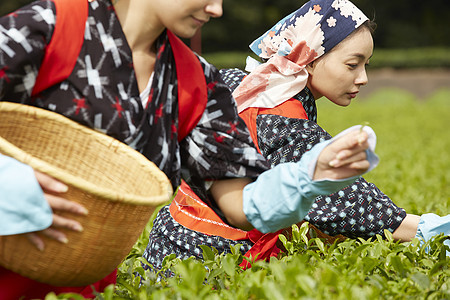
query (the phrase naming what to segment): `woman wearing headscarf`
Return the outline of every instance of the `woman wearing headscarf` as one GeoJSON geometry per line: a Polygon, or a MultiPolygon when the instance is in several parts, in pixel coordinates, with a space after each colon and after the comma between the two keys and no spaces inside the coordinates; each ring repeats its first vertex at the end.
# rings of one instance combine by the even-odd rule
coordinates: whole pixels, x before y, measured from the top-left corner
{"type": "MultiPolygon", "coordinates": [[[[192,256],[202,259],[202,251],[199,245],[205,245],[216,248],[220,253],[230,251],[230,247],[237,244],[242,244],[241,251],[248,257],[266,258],[277,255],[280,250],[276,245],[279,233],[285,228],[297,223],[298,217],[289,217],[290,206],[294,207],[296,191],[283,194],[276,190],[269,192],[270,189],[253,189],[251,193],[265,199],[278,199],[274,201],[268,200],[265,208],[256,208],[251,205],[244,204],[243,208],[248,218],[256,211],[264,211],[264,222],[253,222],[255,229],[250,230],[244,227],[237,226],[226,217],[225,211],[233,208],[232,203],[228,203],[222,206],[212,203],[204,202],[202,196],[191,181],[190,185],[183,183],[179,188],[175,198],[170,205],[161,209],[153,224],[149,239],[149,243],[143,255],[154,268],[159,269],[165,256],[174,253],[180,258],[192,256]]],[[[281,185],[273,176],[266,182],[268,186],[274,187],[281,185]]],[[[287,179],[295,175],[287,173],[279,173],[280,178],[287,179]]],[[[313,58],[313,52],[309,56],[313,58]]],[[[291,185],[297,185],[293,181],[291,185]]],[[[215,137],[220,140],[220,136],[215,137]]]]}
{"type": "MultiPolygon", "coordinates": [[[[297,161],[317,143],[332,138],[327,132],[317,125],[317,113],[315,101],[324,96],[337,105],[346,107],[368,81],[365,68],[372,54],[373,48],[372,34],[375,26],[357,7],[347,0],[312,0],[280,21],[250,45],[251,50],[263,60],[262,64],[251,58],[247,60],[247,70],[249,74],[237,69],[221,70],[224,80],[230,87],[237,102],[239,114],[244,119],[259,150],[274,166],[289,161],[297,161]]],[[[384,235],[384,229],[392,232],[395,239],[409,241],[416,236],[427,240],[439,233],[450,234],[450,216],[442,217],[432,214],[419,216],[407,214],[404,209],[397,207],[392,200],[374,185],[361,178],[354,183],[331,195],[317,197],[311,209],[305,219],[325,233],[334,236],[339,234],[353,238],[359,237],[368,238],[377,234],[384,235]]]]}
{"type": "MultiPolygon", "coordinates": [[[[353,131],[332,142],[327,141],[317,147],[300,163],[284,164],[278,168],[268,169],[267,161],[256,151],[245,125],[238,116],[231,93],[221,79],[218,70],[188,49],[176,35],[186,38],[192,37],[197,30],[212,17],[219,17],[222,13],[222,0],[180,0],[176,1],[156,0],[41,0],[28,5],[0,19],[0,100],[30,105],[56,112],[90,128],[100,131],[134,148],[158,166],[168,176],[175,190],[181,183],[182,178],[194,188],[203,206],[217,209],[233,228],[261,228],[269,230],[301,220],[317,194],[326,194],[352,182],[361,174],[369,169],[369,158],[373,153],[369,146],[370,133],[353,131]],[[284,197],[292,202],[291,210],[280,213],[277,223],[266,211],[269,204],[278,201],[277,197],[282,193],[294,196],[284,197]],[[329,162],[338,159],[340,164],[331,166],[329,162]],[[279,175],[286,173],[293,175],[286,179],[279,175]],[[266,189],[265,198],[260,195],[266,189]],[[344,150],[343,156],[335,157],[344,150]],[[249,209],[244,213],[243,205],[249,209]]],[[[11,158],[0,155],[0,235],[34,233],[34,242],[41,248],[45,246],[35,233],[46,233],[62,242],[68,242],[58,225],[70,230],[80,230],[83,224],[70,222],[70,216],[61,224],[57,214],[65,208],[54,204],[54,197],[63,202],[66,186],[60,185],[11,158]],[[15,223],[29,218],[25,228],[15,223]],[[32,206],[41,209],[30,212],[32,206]]],[[[0,267],[0,299],[42,298],[49,292],[80,292],[86,297],[93,297],[94,290],[101,292],[106,285],[115,282],[115,273],[90,287],[56,287],[35,281],[0,267]]],[[[75,213],[86,213],[82,207],[76,206],[68,210],[75,213]]]]}

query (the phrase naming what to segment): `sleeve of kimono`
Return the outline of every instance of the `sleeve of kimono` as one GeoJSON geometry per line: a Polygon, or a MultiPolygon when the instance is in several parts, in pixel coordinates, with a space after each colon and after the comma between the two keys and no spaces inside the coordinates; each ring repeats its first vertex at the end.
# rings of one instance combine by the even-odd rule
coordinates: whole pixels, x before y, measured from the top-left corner
{"type": "Polygon", "coordinates": [[[196,127],[181,143],[181,151],[183,166],[189,170],[190,176],[210,180],[243,177],[256,177],[269,167],[265,158],[258,153],[252,141],[248,130],[242,119],[238,116],[236,106],[230,91],[227,86],[222,80],[220,74],[216,68],[201,59],[201,63],[204,67],[206,80],[208,88],[208,101],[203,115],[196,127]]]}
{"type": "Polygon", "coordinates": [[[30,97],[36,78],[38,71],[44,56],[44,50],[53,33],[55,21],[55,9],[52,1],[38,1],[23,7],[7,15],[0,18],[0,100],[21,102],[30,97]]]}
{"type": "Polygon", "coordinates": [[[9,157],[0,154],[0,235],[10,235],[36,231],[44,229],[48,227],[52,224],[53,217],[52,212],[35,177],[34,172],[32,168],[9,157]]]}
{"type": "Polygon", "coordinates": [[[200,61],[203,67],[208,91],[208,101],[204,112],[198,124],[180,144],[181,168],[182,178],[187,182],[194,192],[226,222],[226,219],[208,191],[213,181],[222,179],[247,177],[254,178],[269,168],[269,163],[256,149],[249,132],[244,122],[238,115],[234,99],[229,89],[222,79],[218,70],[200,57],[200,61]]]}

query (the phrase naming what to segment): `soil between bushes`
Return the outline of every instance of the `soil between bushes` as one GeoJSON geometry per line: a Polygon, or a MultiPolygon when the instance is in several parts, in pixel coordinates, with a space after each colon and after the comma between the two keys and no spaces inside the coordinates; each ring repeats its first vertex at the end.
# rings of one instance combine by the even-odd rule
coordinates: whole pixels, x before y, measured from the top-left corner
{"type": "Polygon", "coordinates": [[[418,69],[406,70],[382,69],[370,70],[369,68],[368,73],[369,81],[367,85],[361,88],[359,97],[363,98],[380,89],[385,88],[396,88],[405,90],[415,95],[420,100],[424,100],[434,92],[440,89],[450,89],[450,69],[418,69]]]}

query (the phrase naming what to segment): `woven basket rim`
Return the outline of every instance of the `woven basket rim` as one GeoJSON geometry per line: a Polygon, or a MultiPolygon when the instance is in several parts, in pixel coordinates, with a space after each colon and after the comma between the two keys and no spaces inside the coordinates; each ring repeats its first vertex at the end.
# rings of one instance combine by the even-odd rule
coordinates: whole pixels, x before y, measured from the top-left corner
{"type": "Polygon", "coordinates": [[[123,143],[107,135],[77,123],[60,114],[43,109],[27,105],[0,101],[0,112],[19,111],[25,113],[29,113],[57,121],[63,125],[69,126],[83,132],[87,132],[104,143],[114,143],[114,145],[123,149],[139,163],[143,165],[153,174],[155,179],[163,186],[167,186],[167,193],[160,195],[147,197],[130,193],[120,192],[113,192],[109,189],[103,187],[99,187],[92,183],[84,179],[75,176],[60,168],[54,166],[42,160],[27,153],[0,136],[0,150],[6,155],[26,163],[34,169],[41,172],[49,175],[69,185],[106,200],[113,201],[119,201],[125,203],[139,205],[159,205],[169,201],[173,192],[170,182],[165,174],[152,162],[140,153],[123,143]]]}

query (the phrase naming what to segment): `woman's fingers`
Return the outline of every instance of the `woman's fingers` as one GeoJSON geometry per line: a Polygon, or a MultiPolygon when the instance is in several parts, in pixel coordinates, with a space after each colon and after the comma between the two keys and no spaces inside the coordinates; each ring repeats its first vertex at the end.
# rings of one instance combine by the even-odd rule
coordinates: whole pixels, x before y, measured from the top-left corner
{"type": "MultiPolygon", "coordinates": [[[[64,233],[54,228],[63,228],[80,232],[84,230],[81,224],[76,221],[72,220],[53,214],[53,222],[52,226],[39,232],[52,239],[65,244],[68,243],[68,239],[64,233]]],[[[27,233],[26,236],[29,241],[39,250],[43,251],[45,246],[43,241],[37,233],[27,233]]]]}
{"type": "MultiPolygon", "coordinates": [[[[330,167],[338,168],[344,166],[348,165],[349,168],[351,163],[362,161],[366,161],[366,155],[365,151],[369,146],[367,141],[368,137],[367,133],[363,132],[353,131],[346,135],[347,136],[342,137],[330,145],[333,147],[336,152],[335,156],[330,159],[329,164],[330,167]]],[[[358,164],[353,166],[359,166],[358,164]]]]}
{"type": "Polygon", "coordinates": [[[42,231],[41,232],[41,233],[52,239],[56,240],[62,243],[67,244],[68,242],[68,240],[65,234],[60,231],[57,230],[52,228],[48,228],[42,231]]]}
{"type": "Polygon", "coordinates": [[[47,194],[48,193],[44,194],[49,204],[53,211],[61,211],[70,212],[75,214],[86,215],[88,214],[88,210],[85,207],[78,203],[73,201],[70,201],[61,197],[55,196],[57,195],[47,194]]]}
{"type": "MultiPolygon", "coordinates": [[[[64,233],[61,232],[57,230],[50,228],[48,228],[39,232],[43,234],[50,238],[58,241],[65,244],[68,243],[68,240],[64,233]]],[[[42,251],[45,249],[45,245],[43,241],[37,233],[33,232],[31,233],[26,233],[25,235],[30,242],[39,250],[42,251]]]]}
{"type": "MultiPolygon", "coordinates": [[[[55,179],[50,176],[35,170],[35,175],[44,192],[44,196],[48,202],[53,212],[53,221],[51,227],[41,231],[40,232],[50,238],[58,241],[62,243],[67,243],[68,241],[66,235],[55,228],[61,228],[79,232],[83,231],[82,225],[77,221],[59,215],[60,212],[67,212],[79,215],[88,215],[88,210],[83,206],[76,202],[65,199],[58,194],[68,192],[68,186],[55,179]]],[[[36,234],[30,237],[34,245],[41,247],[40,249],[44,247],[43,241],[36,234]]]]}
{"type": "Polygon", "coordinates": [[[341,152],[343,150],[360,151],[365,150],[369,147],[368,142],[368,134],[364,131],[362,131],[354,130],[339,138],[330,145],[330,146],[334,144],[334,146],[333,146],[337,153],[341,152]]]}
{"type": "Polygon", "coordinates": [[[69,212],[76,214],[87,215],[88,213],[87,209],[79,203],[73,202],[49,193],[64,193],[68,191],[68,186],[46,174],[42,173],[38,171],[35,171],[35,175],[39,183],[44,191],[44,195],[53,211],[57,210],[69,212]]]}
{"type": "Polygon", "coordinates": [[[83,231],[83,227],[82,226],[79,222],[69,219],[65,218],[55,214],[53,214],[53,220],[52,227],[60,228],[64,228],[75,231],[81,232],[83,231]]]}
{"type": "Polygon", "coordinates": [[[356,171],[358,173],[354,175],[356,175],[361,174],[359,173],[364,172],[368,170],[370,166],[370,162],[368,160],[364,159],[364,160],[357,161],[350,163],[348,167],[356,171]]]}
{"type": "Polygon", "coordinates": [[[336,179],[341,179],[355,176],[363,174],[371,166],[367,159],[365,150],[369,148],[368,139],[368,134],[364,131],[354,130],[340,137],[326,147],[319,156],[313,179],[318,180],[325,178],[336,179]]]}
{"type": "Polygon", "coordinates": [[[25,235],[27,238],[38,250],[43,251],[45,246],[44,247],[44,243],[40,237],[35,233],[26,233],[25,235]]]}
{"type": "Polygon", "coordinates": [[[81,232],[83,229],[82,225],[78,222],[58,215],[58,212],[62,211],[69,212],[76,214],[87,215],[87,211],[84,207],[77,203],[54,195],[48,194],[44,194],[49,204],[53,211],[53,220],[52,227],[69,229],[70,230],[81,232]]]}
{"type": "Polygon", "coordinates": [[[58,193],[63,193],[68,191],[68,186],[46,174],[42,173],[38,171],[35,171],[35,175],[38,182],[44,191],[46,191],[58,193]]]}
{"type": "Polygon", "coordinates": [[[342,166],[338,168],[332,168],[328,170],[326,178],[342,179],[345,178],[356,176],[358,176],[362,174],[369,168],[370,164],[367,160],[363,161],[360,161],[352,163],[348,165],[342,166]]]}
{"type": "Polygon", "coordinates": [[[351,163],[355,166],[357,166],[352,163],[367,161],[366,158],[367,156],[365,152],[360,152],[360,151],[353,153],[351,151],[347,151],[350,153],[346,153],[345,156],[341,156],[337,155],[337,158],[331,161],[330,161],[329,165],[332,167],[337,168],[348,165],[351,169],[351,163]]]}
{"type": "MultiPolygon", "coordinates": [[[[65,244],[68,240],[65,234],[54,228],[63,228],[79,232],[83,232],[83,227],[79,222],[69,219],[60,216],[56,214],[53,214],[53,223],[50,227],[39,232],[45,235],[50,238],[65,244]]],[[[43,251],[45,246],[43,241],[37,233],[27,233],[26,236],[31,243],[36,246],[39,250],[43,251]]]]}

